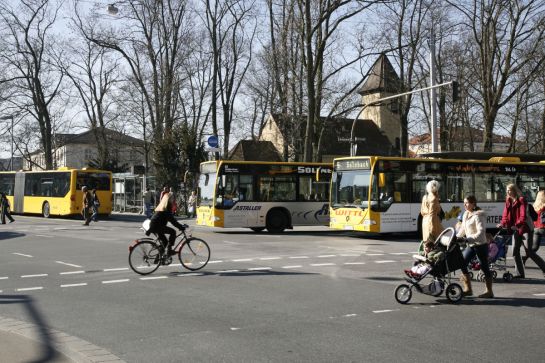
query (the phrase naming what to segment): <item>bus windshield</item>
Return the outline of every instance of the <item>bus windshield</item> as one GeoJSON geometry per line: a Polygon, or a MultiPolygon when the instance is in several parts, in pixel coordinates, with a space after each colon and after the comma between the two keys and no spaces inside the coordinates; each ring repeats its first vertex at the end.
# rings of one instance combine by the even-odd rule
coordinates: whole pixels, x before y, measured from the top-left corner
{"type": "Polygon", "coordinates": [[[339,171],[333,174],[332,189],[332,208],[349,207],[368,208],[368,203],[369,191],[371,176],[371,172],[366,170],[353,170],[349,171],[339,171]]]}
{"type": "Polygon", "coordinates": [[[212,206],[214,199],[214,189],[216,182],[217,177],[217,173],[210,173],[206,174],[202,173],[199,178],[199,182],[198,186],[199,186],[200,205],[205,206],[212,206]]]}

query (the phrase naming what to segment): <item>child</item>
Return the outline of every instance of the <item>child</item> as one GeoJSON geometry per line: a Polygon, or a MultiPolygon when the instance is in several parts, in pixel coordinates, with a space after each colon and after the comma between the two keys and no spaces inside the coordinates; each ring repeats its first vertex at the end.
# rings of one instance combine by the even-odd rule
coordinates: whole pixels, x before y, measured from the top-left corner
{"type": "Polygon", "coordinates": [[[403,270],[409,277],[418,278],[422,275],[429,271],[434,264],[442,259],[444,255],[444,249],[439,243],[434,249],[435,241],[429,238],[426,242],[422,241],[420,247],[419,255],[425,257],[425,259],[420,258],[411,269],[403,270]]]}

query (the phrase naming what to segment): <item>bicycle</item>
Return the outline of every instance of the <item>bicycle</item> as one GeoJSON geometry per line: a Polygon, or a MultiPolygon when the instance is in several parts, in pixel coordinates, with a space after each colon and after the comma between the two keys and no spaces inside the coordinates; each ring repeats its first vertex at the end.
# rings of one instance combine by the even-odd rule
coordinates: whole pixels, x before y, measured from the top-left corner
{"type": "MultiPolygon", "coordinates": [[[[132,270],[137,273],[143,275],[148,275],[155,271],[162,265],[166,266],[172,264],[172,255],[168,254],[159,237],[155,234],[157,238],[143,238],[133,241],[129,246],[129,264],[132,270]]],[[[204,240],[192,236],[188,225],[184,224],[184,229],[179,232],[176,236],[176,240],[180,239],[175,245],[174,249],[182,266],[191,271],[195,271],[201,269],[206,266],[210,258],[210,249],[208,245],[204,240]]],[[[147,231],[144,224],[144,230],[147,231]]]]}

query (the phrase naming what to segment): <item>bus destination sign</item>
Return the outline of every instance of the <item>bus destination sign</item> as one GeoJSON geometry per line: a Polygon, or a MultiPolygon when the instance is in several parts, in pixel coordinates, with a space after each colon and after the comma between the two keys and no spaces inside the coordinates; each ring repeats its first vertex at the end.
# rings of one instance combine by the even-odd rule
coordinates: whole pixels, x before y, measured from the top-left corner
{"type": "Polygon", "coordinates": [[[371,168],[370,159],[356,159],[352,160],[340,160],[336,162],[336,169],[339,170],[370,170],[371,168]]]}

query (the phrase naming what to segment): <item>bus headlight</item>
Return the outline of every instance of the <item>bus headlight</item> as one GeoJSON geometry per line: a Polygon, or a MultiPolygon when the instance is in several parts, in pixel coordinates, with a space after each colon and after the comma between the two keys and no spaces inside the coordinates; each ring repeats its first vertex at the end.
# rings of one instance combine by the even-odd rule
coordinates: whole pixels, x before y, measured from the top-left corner
{"type": "Polygon", "coordinates": [[[337,223],[336,218],[330,218],[330,222],[333,223],[337,223]]]}
{"type": "Polygon", "coordinates": [[[377,224],[375,220],[364,220],[363,223],[363,225],[369,226],[370,225],[375,225],[377,224]]]}
{"type": "Polygon", "coordinates": [[[219,221],[222,219],[219,217],[215,216],[214,219],[215,222],[219,221]]]}

